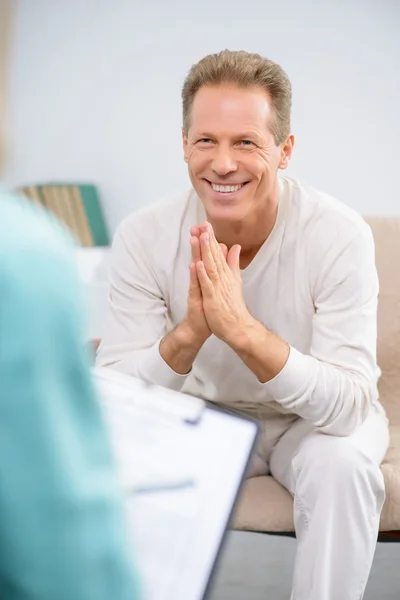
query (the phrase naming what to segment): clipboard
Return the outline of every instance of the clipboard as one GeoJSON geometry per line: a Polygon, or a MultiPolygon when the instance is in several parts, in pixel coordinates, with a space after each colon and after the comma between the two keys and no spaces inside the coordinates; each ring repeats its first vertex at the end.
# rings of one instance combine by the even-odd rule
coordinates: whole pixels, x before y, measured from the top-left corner
{"type": "Polygon", "coordinates": [[[142,577],[144,600],[203,600],[207,597],[229,524],[260,429],[256,421],[208,403],[198,398],[146,383],[108,369],[93,369],[93,375],[112,441],[125,493],[127,516],[135,563],[142,577]]]}

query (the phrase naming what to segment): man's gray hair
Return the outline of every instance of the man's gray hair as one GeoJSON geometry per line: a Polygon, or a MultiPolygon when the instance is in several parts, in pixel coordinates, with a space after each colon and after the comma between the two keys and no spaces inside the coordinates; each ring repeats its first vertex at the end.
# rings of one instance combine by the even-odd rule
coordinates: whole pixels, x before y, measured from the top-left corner
{"type": "Polygon", "coordinates": [[[183,127],[186,136],[190,125],[191,111],[195,95],[200,88],[206,85],[212,86],[227,83],[233,83],[242,88],[258,87],[264,89],[270,95],[273,111],[273,118],[270,126],[276,145],[283,143],[290,133],[290,120],[292,97],[291,83],[285,71],[276,63],[255,53],[251,53],[244,51],[234,51],[224,50],[216,54],[210,54],[192,66],[185,80],[182,91],[183,127]]]}

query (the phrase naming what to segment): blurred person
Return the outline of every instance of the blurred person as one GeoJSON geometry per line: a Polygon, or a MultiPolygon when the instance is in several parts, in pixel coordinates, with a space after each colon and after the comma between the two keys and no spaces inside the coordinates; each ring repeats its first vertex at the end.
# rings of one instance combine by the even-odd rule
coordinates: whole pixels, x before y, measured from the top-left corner
{"type": "Polygon", "coordinates": [[[251,414],[260,419],[263,433],[253,463],[251,475],[271,474],[294,495],[294,518],[298,544],[293,580],[292,600],[361,600],[373,560],[385,491],[380,465],[388,446],[388,422],[376,390],[379,371],[376,361],[378,283],[372,233],[360,215],[328,195],[278,172],[287,169],[295,146],[290,124],[292,86],[281,66],[256,54],[226,51],[206,57],[191,68],[183,87],[183,149],[193,188],[129,215],[116,231],[113,247],[108,331],[100,346],[97,362],[102,365],[251,414]]]}
{"type": "MultiPolygon", "coordinates": [[[[132,567],[131,551],[126,536],[121,494],[105,429],[92,385],[83,337],[84,317],[80,288],[75,271],[74,247],[62,227],[43,210],[37,209],[29,202],[0,190],[0,597],[6,600],[135,600],[139,597],[137,578],[132,567]]],[[[6,160],[6,145],[5,141],[7,37],[11,13],[11,2],[0,2],[0,162],[0,169],[6,160]]]]}
{"type": "Polygon", "coordinates": [[[138,586],[132,567],[131,551],[126,536],[121,496],[99,407],[93,390],[83,338],[84,321],[72,246],[64,232],[46,213],[21,199],[0,192],[0,597],[5,600],[135,600],[138,596],[138,586]]]}

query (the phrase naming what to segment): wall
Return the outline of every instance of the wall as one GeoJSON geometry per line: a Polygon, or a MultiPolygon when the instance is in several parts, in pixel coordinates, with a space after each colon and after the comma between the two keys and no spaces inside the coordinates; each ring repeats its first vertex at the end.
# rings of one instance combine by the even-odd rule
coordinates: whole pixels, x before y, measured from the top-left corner
{"type": "Polygon", "coordinates": [[[0,173],[2,168],[5,157],[6,139],[6,123],[8,115],[6,101],[6,83],[9,77],[10,51],[10,39],[12,12],[12,0],[0,0],[0,173]]]}
{"type": "Polygon", "coordinates": [[[11,69],[11,145],[5,183],[12,185],[55,179],[97,181],[111,231],[128,212],[189,185],[181,150],[180,87],[190,66],[205,54],[225,48],[255,50],[281,63],[291,78],[294,89],[293,129],[298,142],[289,172],[335,195],[364,214],[400,214],[400,200],[397,182],[398,161],[400,74],[400,3],[396,0],[311,1],[225,0],[147,0],[20,0],[17,5],[11,69]]]}

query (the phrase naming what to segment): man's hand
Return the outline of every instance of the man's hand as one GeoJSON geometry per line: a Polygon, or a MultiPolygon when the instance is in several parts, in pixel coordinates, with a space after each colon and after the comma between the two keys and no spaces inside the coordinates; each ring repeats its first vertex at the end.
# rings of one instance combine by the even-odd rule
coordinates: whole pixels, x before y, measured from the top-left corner
{"type": "MultiPolygon", "coordinates": [[[[197,274],[196,265],[201,258],[200,243],[199,238],[200,232],[199,227],[192,227],[191,232],[192,262],[190,266],[190,281],[187,306],[187,313],[185,319],[161,340],[159,348],[160,354],[163,359],[176,373],[183,374],[188,374],[197,355],[201,348],[212,332],[207,322],[203,306],[203,301],[202,294],[197,274]]],[[[225,245],[219,245],[220,250],[225,261],[227,254],[227,249],[225,245]]]]}
{"type": "Polygon", "coordinates": [[[244,301],[239,259],[241,249],[239,245],[235,245],[227,252],[217,241],[211,224],[205,222],[194,234],[198,233],[198,237],[194,235],[199,245],[201,260],[199,256],[197,247],[192,237],[192,248],[196,246],[196,253],[193,257],[195,265],[191,267],[191,279],[195,287],[195,274],[201,294],[204,315],[210,331],[219,338],[230,345],[241,333],[243,328],[253,321],[244,301]]]}
{"type": "MultiPolygon", "coordinates": [[[[190,265],[190,281],[188,297],[188,304],[187,315],[185,321],[189,329],[194,334],[192,335],[203,344],[212,332],[208,324],[204,311],[202,293],[197,273],[196,265],[201,259],[200,238],[200,228],[197,226],[193,226],[190,231],[192,236],[190,241],[192,253],[192,261],[190,265]]],[[[227,247],[222,243],[219,247],[221,253],[225,261],[227,254],[227,247]]]]}
{"type": "Polygon", "coordinates": [[[288,359],[290,348],[286,342],[268,330],[249,313],[244,301],[239,259],[241,247],[235,244],[228,253],[226,246],[218,244],[211,225],[207,222],[199,227],[193,227],[191,243],[196,252],[191,255],[195,266],[191,265],[192,289],[201,294],[203,311],[209,330],[232,348],[262,383],[271,380],[282,370],[288,359]],[[197,242],[193,238],[197,238],[197,242]]]}

